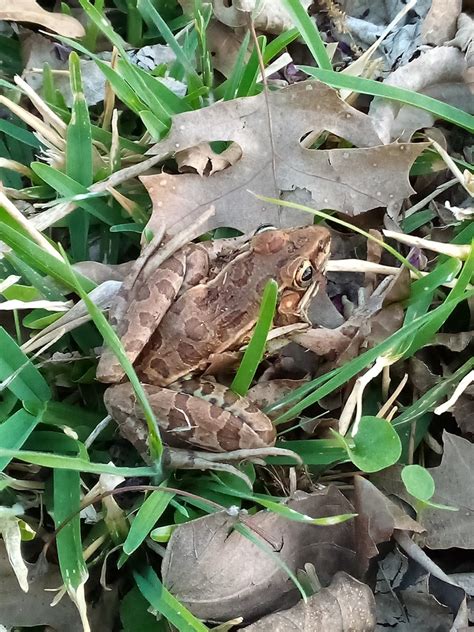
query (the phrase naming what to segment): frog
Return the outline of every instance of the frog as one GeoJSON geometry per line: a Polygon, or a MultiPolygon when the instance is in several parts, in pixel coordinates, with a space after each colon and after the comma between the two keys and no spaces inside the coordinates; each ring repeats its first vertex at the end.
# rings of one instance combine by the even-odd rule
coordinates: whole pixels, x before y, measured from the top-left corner
{"type": "MultiPolygon", "coordinates": [[[[109,318],[140,381],[158,421],[163,441],[167,446],[219,453],[259,450],[275,446],[276,431],[271,419],[247,397],[237,395],[227,386],[205,375],[207,368],[223,354],[239,352],[250,339],[258,319],[262,296],[268,281],[275,279],[279,294],[271,331],[290,331],[312,326],[306,313],[311,300],[324,282],[326,265],[330,252],[331,239],[329,230],[320,224],[292,228],[259,230],[251,235],[186,244],[155,267],[152,256],[137,264],[126,277],[110,311],[109,318]]],[[[143,413],[130,383],[124,380],[124,372],[112,350],[105,348],[98,363],[97,379],[109,385],[104,394],[104,403],[110,415],[118,423],[122,435],[132,441],[142,455],[147,451],[147,431],[143,413]]]]}

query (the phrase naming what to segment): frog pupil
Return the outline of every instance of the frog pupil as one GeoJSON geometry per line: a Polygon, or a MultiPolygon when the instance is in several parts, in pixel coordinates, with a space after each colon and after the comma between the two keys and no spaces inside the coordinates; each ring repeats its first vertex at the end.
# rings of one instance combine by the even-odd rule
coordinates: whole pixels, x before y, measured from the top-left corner
{"type": "Polygon", "coordinates": [[[313,271],[311,266],[309,266],[304,269],[302,274],[301,277],[301,281],[306,282],[310,281],[312,278],[313,271]]]}

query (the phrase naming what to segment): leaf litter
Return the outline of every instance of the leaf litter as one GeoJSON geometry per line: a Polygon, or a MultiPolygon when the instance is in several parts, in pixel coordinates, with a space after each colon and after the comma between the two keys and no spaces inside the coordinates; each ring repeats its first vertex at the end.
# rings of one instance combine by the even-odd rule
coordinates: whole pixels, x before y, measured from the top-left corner
{"type": "MultiPolygon", "coordinates": [[[[123,209],[148,202],[137,176],[148,191],[153,208],[141,243],[165,229],[172,237],[189,228],[210,206],[215,209],[201,231],[236,229],[248,233],[267,223],[279,227],[313,223],[311,214],[282,204],[297,201],[316,211],[328,211],[383,242],[407,233],[398,248],[413,266],[410,272],[379,245],[331,223],[334,259],[328,265],[327,281],[309,311],[314,328],[299,335],[284,349],[270,340],[273,358],[262,363],[261,378],[251,389],[264,407],[340,370],[401,330],[407,313],[423,316],[422,300],[441,306],[456,274],[440,275],[432,300],[428,285],[421,293],[412,282],[419,272],[434,273],[438,261],[428,241],[452,241],[469,244],[472,200],[469,196],[473,140],[424,110],[379,97],[370,100],[305,78],[296,66],[309,63],[301,38],[287,47],[293,63],[267,77],[264,92],[257,77],[254,93],[229,100],[205,99],[192,111],[191,79],[177,72],[177,50],[169,45],[137,46],[129,59],[188,102],[171,119],[171,129],[160,138],[149,128],[127,145],[127,103],[108,86],[94,59],[80,58],[87,103],[117,109],[113,126],[91,109],[90,116],[106,133],[94,131],[95,191],[113,192],[123,209]],[[283,201],[280,206],[258,198],[254,194],[283,201]],[[444,186],[452,174],[463,184],[444,186]]],[[[474,400],[472,384],[472,296],[446,325],[413,355],[403,356],[408,347],[398,347],[379,380],[365,383],[361,424],[378,413],[381,424],[397,429],[402,453],[400,463],[375,474],[354,476],[354,463],[334,433],[354,389],[356,372],[304,410],[303,416],[278,423],[286,445],[306,444],[305,469],[274,463],[248,470],[256,490],[283,501],[279,511],[256,510],[262,498],[234,488],[242,482],[228,474],[173,477],[173,484],[200,498],[195,504],[179,499],[153,533],[166,532],[161,545],[144,538],[142,563],[160,570],[164,585],[196,616],[211,622],[235,622],[252,630],[324,630],[371,629],[429,630],[467,627],[470,570],[456,551],[472,549],[472,501],[470,497],[474,400]],[[435,483],[434,504],[423,503],[402,487],[401,468],[413,462],[425,464],[435,483]],[[321,526],[288,519],[284,507],[317,518],[357,513],[353,520],[321,526]],[[200,503],[217,500],[226,509],[207,515],[200,503]],[[289,575],[305,589],[306,601],[289,575]],[[396,548],[384,556],[388,542],[396,548]]],[[[322,31],[335,65],[351,74],[380,78],[385,86],[412,90],[472,113],[473,20],[471,3],[430,1],[371,3],[364,0],[302,2],[322,31]]],[[[46,347],[67,331],[81,341],[79,325],[89,326],[83,301],[53,322],[43,308],[66,303],[67,291],[56,285],[34,302],[16,281],[5,285],[4,306],[30,307],[32,319],[49,335],[28,341],[25,350],[43,347],[40,367],[47,367],[50,384],[73,402],[58,422],[53,413],[47,430],[33,430],[34,449],[51,441],[59,453],[68,452],[58,440],[84,440],[94,460],[136,461],[136,453],[117,436],[103,440],[95,429],[101,420],[91,357],[69,346],[60,346],[75,362],[56,363],[46,347]],[[84,413],[93,405],[93,421],[84,413]]],[[[215,72],[230,80],[238,56],[250,63],[254,43],[241,50],[252,8],[255,29],[269,40],[294,24],[286,2],[216,2],[207,35],[215,72]]],[[[52,65],[55,85],[69,107],[77,100],[68,75],[70,46],[21,27],[25,79],[44,96],[43,63],[52,65]]],[[[138,239],[91,248],[93,261],[80,262],[76,268],[100,285],[92,295],[107,309],[138,250],[138,239]]],[[[7,578],[0,595],[15,594],[0,622],[4,627],[47,624],[60,629],[65,616],[80,630],[77,613],[45,608],[44,591],[29,579],[28,612],[18,613],[18,584],[3,555],[7,578]]],[[[84,28],[76,17],[45,11],[35,2],[27,0],[0,8],[0,19],[37,24],[66,37],[82,36],[84,28]]],[[[54,152],[39,157],[55,167],[63,165],[64,128],[36,98],[37,118],[25,109],[22,119],[44,138],[53,139],[54,152]]],[[[104,506],[109,542],[121,542],[141,499],[127,494],[104,506]],[[127,519],[121,503],[132,511],[127,519]]],[[[143,595],[127,582],[125,603],[152,626],[158,622],[143,595]]],[[[105,573],[123,578],[112,559],[115,551],[98,540],[94,544],[105,556],[99,584],[106,587],[105,573]]],[[[18,547],[18,522],[15,517],[14,562],[24,588],[25,543],[18,547]]],[[[49,228],[59,216],[42,210],[38,198],[33,223],[49,228]]],[[[212,371],[220,376],[236,365],[231,355],[215,359],[212,371]]],[[[9,394],[0,403],[4,424],[20,406],[9,394]]],[[[58,188],[63,219],[76,207],[58,188]]],[[[22,492],[19,497],[35,524],[35,507],[22,492]]],[[[110,604],[100,629],[112,629],[113,609],[110,604]]],[[[291,411],[291,400],[270,413],[273,418],[291,411]]],[[[102,513],[87,507],[80,517],[92,516],[101,525],[102,513]]],[[[8,184],[6,191],[13,199],[29,195],[8,184]]],[[[68,234],[62,226],[51,228],[56,242],[68,234]]],[[[4,279],[14,278],[12,272],[38,279],[12,265],[4,279]]],[[[94,488],[86,498],[90,503],[103,493],[94,488]]],[[[194,15],[194,3],[181,1],[182,8],[194,15]]],[[[108,64],[113,55],[109,45],[103,57],[108,64]]],[[[56,608],[72,605],[64,597],[56,608]]],[[[54,586],[63,582],[55,569],[54,586]]],[[[92,625],[98,609],[89,609],[92,625]]],[[[139,564],[132,558],[128,562],[135,571],[139,564]]]]}

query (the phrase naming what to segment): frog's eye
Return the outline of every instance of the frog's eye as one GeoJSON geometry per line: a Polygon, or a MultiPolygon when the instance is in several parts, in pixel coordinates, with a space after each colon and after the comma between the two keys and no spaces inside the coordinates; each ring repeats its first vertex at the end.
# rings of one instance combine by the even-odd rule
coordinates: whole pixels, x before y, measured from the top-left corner
{"type": "Polygon", "coordinates": [[[254,235],[260,234],[260,233],[272,230],[276,230],[276,227],[270,224],[262,224],[255,230],[254,235]]]}
{"type": "Polygon", "coordinates": [[[299,267],[295,275],[295,284],[299,287],[303,289],[308,287],[312,283],[314,274],[314,269],[310,261],[304,261],[299,267]]]}

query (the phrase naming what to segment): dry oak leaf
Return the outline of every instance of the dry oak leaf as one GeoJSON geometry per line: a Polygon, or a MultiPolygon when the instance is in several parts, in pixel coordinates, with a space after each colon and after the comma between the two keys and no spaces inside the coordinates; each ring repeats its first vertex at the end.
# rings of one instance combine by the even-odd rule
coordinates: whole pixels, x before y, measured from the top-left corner
{"type": "Polygon", "coordinates": [[[301,601],[291,609],[269,615],[251,625],[244,628],[248,632],[328,632],[370,632],[375,629],[376,624],[374,596],[369,587],[343,572],[336,574],[330,585],[310,597],[306,603],[301,601]]]}
{"type": "MultiPolygon", "coordinates": [[[[225,512],[219,512],[178,526],[171,536],[162,564],[163,582],[176,598],[201,619],[216,621],[226,621],[241,616],[247,621],[252,621],[278,609],[292,607],[300,596],[293,583],[268,552],[262,550],[233,528],[236,518],[225,512]]],[[[323,584],[328,584],[335,573],[342,570],[354,574],[354,523],[350,521],[330,526],[318,526],[291,521],[273,512],[260,511],[254,515],[245,517],[245,525],[252,530],[255,536],[295,573],[309,563],[314,565],[323,584]]],[[[353,513],[352,505],[334,486],[308,495],[300,491],[287,503],[290,508],[313,517],[353,513]]]]}
{"type": "MultiPolygon", "coordinates": [[[[247,26],[250,15],[256,29],[263,32],[274,34],[279,34],[294,27],[294,23],[292,18],[284,6],[282,0],[234,0],[229,4],[228,0],[213,0],[213,6],[214,14],[219,21],[228,26],[234,28],[247,26]]],[[[313,0],[298,0],[306,11],[313,0]]]]}
{"type": "Polygon", "coordinates": [[[3,0],[0,9],[0,20],[32,23],[41,25],[50,30],[61,35],[72,38],[78,38],[85,36],[85,30],[82,24],[75,18],[66,14],[54,13],[45,10],[34,0],[3,0]]]}
{"type": "MultiPolygon", "coordinates": [[[[440,46],[430,50],[391,73],[383,82],[387,85],[400,87],[433,97],[464,110],[469,113],[474,113],[474,100],[472,96],[472,86],[465,82],[465,76],[467,65],[465,56],[459,49],[452,46],[440,46]]],[[[370,104],[369,113],[382,140],[387,143],[392,139],[396,138],[409,139],[416,130],[433,125],[435,118],[431,113],[399,102],[376,97],[370,104]]]]}
{"type": "Polygon", "coordinates": [[[462,8],[462,0],[451,0],[447,3],[446,0],[432,0],[430,9],[423,22],[422,29],[422,37],[425,44],[442,45],[448,40],[454,37],[456,30],[456,24],[462,8]]]}
{"type": "Polygon", "coordinates": [[[208,178],[193,174],[174,175],[164,174],[145,176],[141,178],[153,202],[153,213],[148,226],[154,233],[163,223],[170,234],[176,234],[193,222],[211,205],[215,206],[216,214],[202,230],[207,230],[220,226],[229,226],[246,232],[268,223],[278,227],[309,223],[313,220],[309,214],[293,209],[284,208],[256,199],[248,190],[267,196],[291,198],[290,193],[305,190],[311,195],[311,205],[315,210],[331,208],[350,215],[357,215],[373,208],[398,203],[413,193],[408,178],[410,166],[427,145],[423,143],[382,145],[370,117],[345,104],[333,89],[317,81],[306,81],[269,93],[268,98],[272,122],[272,135],[269,134],[268,115],[264,94],[218,103],[203,109],[175,115],[168,137],[152,147],[148,153],[168,158],[183,150],[205,142],[234,141],[242,148],[242,157],[236,164],[208,178]],[[355,148],[322,150],[305,148],[300,140],[310,132],[314,138],[326,130],[349,141],[355,148]]]}

